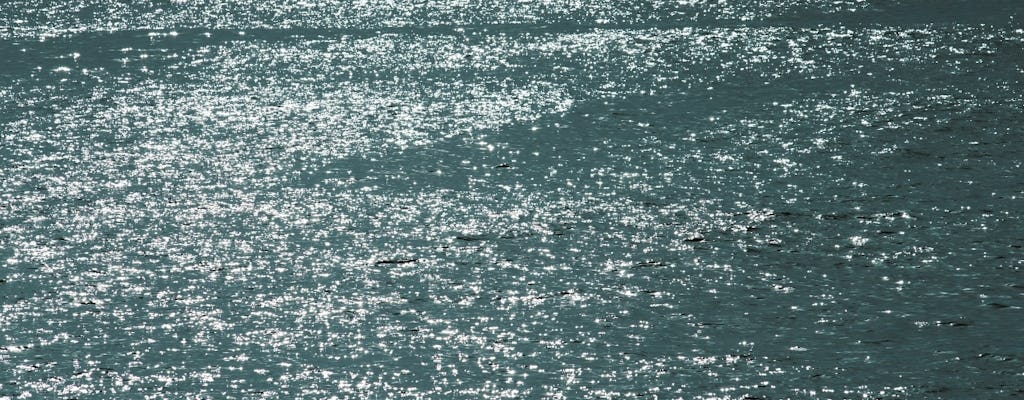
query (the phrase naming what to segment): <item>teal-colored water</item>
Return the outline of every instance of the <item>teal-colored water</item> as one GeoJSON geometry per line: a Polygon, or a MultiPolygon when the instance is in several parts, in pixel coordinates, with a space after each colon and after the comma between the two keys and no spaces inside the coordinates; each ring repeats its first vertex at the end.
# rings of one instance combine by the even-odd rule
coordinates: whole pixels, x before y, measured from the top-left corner
{"type": "Polygon", "coordinates": [[[1018,1],[661,1],[535,2],[346,2],[19,0],[0,3],[0,398],[620,398],[705,399],[1018,398],[1024,395],[1024,170],[1024,5],[1018,1]]]}

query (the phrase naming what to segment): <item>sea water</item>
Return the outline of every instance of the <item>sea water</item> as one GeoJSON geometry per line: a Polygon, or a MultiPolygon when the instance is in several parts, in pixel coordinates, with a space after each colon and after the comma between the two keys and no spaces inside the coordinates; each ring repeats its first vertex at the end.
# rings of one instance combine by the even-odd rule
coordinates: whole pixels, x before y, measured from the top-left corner
{"type": "Polygon", "coordinates": [[[773,399],[948,398],[1009,399],[1024,396],[1024,156],[1024,4],[1018,0],[528,1],[468,2],[7,0],[0,4],[0,398],[546,398],[773,399]]]}

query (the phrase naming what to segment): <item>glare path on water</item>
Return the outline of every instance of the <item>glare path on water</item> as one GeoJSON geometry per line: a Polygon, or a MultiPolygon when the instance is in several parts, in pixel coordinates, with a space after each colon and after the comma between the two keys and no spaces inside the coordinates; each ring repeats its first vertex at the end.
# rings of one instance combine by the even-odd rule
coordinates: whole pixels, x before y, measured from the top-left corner
{"type": "Polygon", "coordinates": [[[94,1],[54,1],[0,10],[0,396],[84,397],[533,398],[959,398],[1011,398],[1022,393],[1021,296],[1021,145],[1024,30],[988,22],[990,14],[965,15],[966,23],[866,23],[860,20],[895,10],[866,2],[612,2],[458,7],[438,4],[340,7],[338,3],[176,2],[164,9],[94,1]],[[803,12],[850,22],[793,24],[803,12]]]}

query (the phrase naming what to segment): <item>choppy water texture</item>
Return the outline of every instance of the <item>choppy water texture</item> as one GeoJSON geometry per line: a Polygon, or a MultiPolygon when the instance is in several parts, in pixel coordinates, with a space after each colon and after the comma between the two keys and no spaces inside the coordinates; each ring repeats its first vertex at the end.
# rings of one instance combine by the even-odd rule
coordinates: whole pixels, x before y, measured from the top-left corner
{"type": "Polygon", "coordinates": [[[351,2],[12,0],[0,8],[0,398],[626,398],[739,399],[818,398],[1019,398],[1024,396],[1024,220],[1024,127],[1024,4],[1018,1],[863,0],[504,2],[351,2]]]}

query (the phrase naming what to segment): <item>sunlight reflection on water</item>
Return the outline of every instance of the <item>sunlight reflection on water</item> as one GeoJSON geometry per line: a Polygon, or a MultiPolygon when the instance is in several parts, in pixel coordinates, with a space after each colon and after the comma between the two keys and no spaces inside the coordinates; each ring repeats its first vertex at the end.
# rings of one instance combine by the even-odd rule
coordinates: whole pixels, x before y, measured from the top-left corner
{"type": "Polygon", "coordinates": [[[805,398],[1012,397],[1020,392],[1021,345],[1005,340],[1021,330],[1020,131],[1022,31],[999,22],[1012,3],[996,1],[961,14],[961,24],[940,23],[963,4],[952,0],[902,25],[881,15],[915,8],[866,2],[623,2],[469,5],[441,3],[369,4],[181,1],[166,5],[52,1],[39,6],[17,1],[0,12],[0,318],[0,396],[87,396],[535,398],[805,398]]]}

